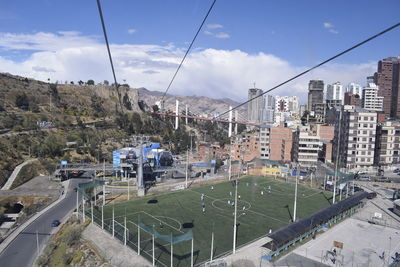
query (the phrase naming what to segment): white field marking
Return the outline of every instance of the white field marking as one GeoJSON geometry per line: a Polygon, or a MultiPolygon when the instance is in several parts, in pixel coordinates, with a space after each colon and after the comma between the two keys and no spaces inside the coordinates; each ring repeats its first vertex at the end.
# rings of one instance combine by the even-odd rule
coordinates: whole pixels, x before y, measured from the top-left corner
{"type": "MultiPolygon", "coordinates": [[[[264,214],[251,210],[248,211],[251,212],[252,212],[261,216],[275,220],[280,222],[285,223],[286,226],[287,222],[280,220],[270,216],[268,216],[264,214]]],[[[207,197],[211,199],[217,200],[218,199],[210,196],[205,195],[205,197],[207,197]]],[[[188,190],[196,193],[198,194],[202,194],[196,191],[194,191],[190,189],[188,190]]]]}
{"type": "MultiPolygon", "coordinates": [[[[215,204],[215,202],[220,201],[220,202],[224,202],[226,206],[227,205],[228,205],[226,201],[227,200],[231,200],[228,198],[223,198],[221,199],[214,199],[212,202],[212,206],[217,209],[224,211],[229,211],[226,209],[217,207],[215,204]]],[[[238,200],[238,207],[241,201],[242,202],[243,202],[248,204],[249,206],[249,207],[245,209],[247,210],[251,209],[251,205],[250,202],[243,200],[238,200]]]]}
{"type": "Polygon", "coordinates": [[[164,223],[166,225],[167,225],[172,228],[182,233],[185,233],[179,229],[176,228],[163,221],[159,219],[158,219],[152,215],[147,213],[148,212],[142,211],[141,212],[155,219],[155,220],[159,220],[157,221],[164,223]]]}
{"type": "Polygon", "coordinates": [[[171,220],[175,222],[179,225],[179,230],[183,229],[182,228],[182,224],[176,219],[166,216],[155,216],[153,217],[160,218],[166,218],[171,220]]]}

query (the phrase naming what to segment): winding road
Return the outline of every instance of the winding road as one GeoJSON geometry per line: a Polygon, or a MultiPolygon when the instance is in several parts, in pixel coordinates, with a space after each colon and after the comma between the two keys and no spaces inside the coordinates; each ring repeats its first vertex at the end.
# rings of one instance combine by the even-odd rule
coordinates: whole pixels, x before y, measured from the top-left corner
{"type": "Polygon", "coordinates": [[[42,214],[35,220],[31,223],[20,233],[16,237],[0,254],[0,266],[15,267],[25,267],[32,266],[40,248],[40,251],[46,244],[55,229],[51,225],[52,221],[56,219],[61,220],[69,213],[76,208],[76,192],[73,190],[78,184],[89,180],[85,179],[71,179],[66,197],[57,204],[42,214]],[[39,249],[38,250],[37,241],[39,245],[39,249]]]}

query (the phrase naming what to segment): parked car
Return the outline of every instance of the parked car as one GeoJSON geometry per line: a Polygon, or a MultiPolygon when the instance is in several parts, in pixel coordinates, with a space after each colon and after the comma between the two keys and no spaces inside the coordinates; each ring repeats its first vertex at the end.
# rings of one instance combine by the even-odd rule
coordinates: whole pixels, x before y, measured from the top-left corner
{"type": "Polygon", "coordinates": [[[400,173],[400,168],[396,168],[393,172],[396,173],[400,173]]]}
{"type": "Polygon", "coordinates": [[[373,192],[369,193],[369,195],[367,197],[367,199],[372,199],[376,197],[377,195],[377,193],[373,192]]]}
{"type": "Polygon", "coordinates": [[[361,178],[360,176],[358,180],[363,181],[371,181],[371,178],[367,176],[361,176],[361,178]]]}
{"type": "Polygon", "coordinates": [[[53,220],[52,224],[51,225],[52,227],[56,227],[60,225],[60,221],[58,220],[53,220]]]}

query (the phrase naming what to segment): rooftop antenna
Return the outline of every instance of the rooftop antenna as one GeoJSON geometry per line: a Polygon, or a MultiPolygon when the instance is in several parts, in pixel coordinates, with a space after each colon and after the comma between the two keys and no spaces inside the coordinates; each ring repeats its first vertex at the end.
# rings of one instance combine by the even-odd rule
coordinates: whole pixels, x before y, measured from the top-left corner
{"type": "Polygon", "coordinates": [[[254,89],[256,89],[256,83],[255,82],[253,83],[254,89]]]}

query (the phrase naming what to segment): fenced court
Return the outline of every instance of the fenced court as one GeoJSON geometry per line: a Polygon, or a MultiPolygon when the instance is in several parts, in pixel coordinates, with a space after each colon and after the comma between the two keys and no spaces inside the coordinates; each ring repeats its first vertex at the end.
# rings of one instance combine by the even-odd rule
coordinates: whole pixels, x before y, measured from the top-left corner
{"type": "MultiPolygon", "coordinates": [[[[233,238],[235,183],[227,181],[222,183],[191,188],[180,191],[155,196],[151,196],[116,204],[108,205],[103,208],[104,228],[136,251],[140,248],[140,253],[152,263],[154,251],[155,264],[159,266],[170,266],[172,260],[174,266],[190,266],[193,252],[193,264],[197,265],[209,261],[211,257],[215,258],[232,252],[233,238]]],[[[238,189],[237,220],[237,248],[292,222],[293,218],[294,190],[294,184],[288,184],[265,177],[249,176],[239,180],[238,189]]],[[[297,220],[330,205],[332,197],[331,193],[298,186],[297,220]]],[[[101,227],[101,207],[96,207],[94,211],[94,221],[101,227]]],[[[90,218],[91,210],[87,207],[86,212],[90,218]]]]}

